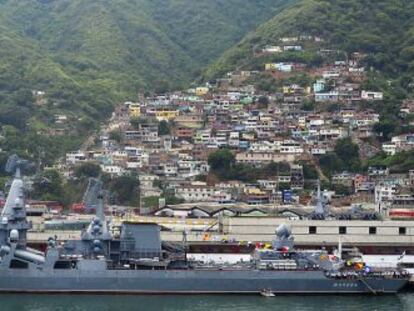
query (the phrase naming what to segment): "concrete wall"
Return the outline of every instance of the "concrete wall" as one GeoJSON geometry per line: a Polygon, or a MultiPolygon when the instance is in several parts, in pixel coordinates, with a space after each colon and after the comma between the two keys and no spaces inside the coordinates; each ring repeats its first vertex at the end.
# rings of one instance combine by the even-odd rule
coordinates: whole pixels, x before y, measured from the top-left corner
{"type": "MultiPolygon", "coordinates": [[[[162,239],[166,241],[182,241],[183,237],[182,230],[188,231],[187,238],[189,242],[195,241],[199,242],[206,241],[206,236],[208,241],[221,241],[222,239],[254,242],[256,241],[267,242],[271,241],[274,237],[277,226],[284,223],[291,224],[293,235],[297,244],[306,245],[336,245],[340,239],[344,245],[377,245],[414,246],[414,221],[342,221],[332,220],[320,221],[298,220],[290,220],[283,218],[255,217],[237,217],[235,218],[226,218],[222,219],[220,224],[221,232],[210,232],[206,233],[202,231],[210,224],[209,220],[182,220],[170,221],[169,225],[173,231],[165,231],[161,232],[162,239]],[[310,234],[309,229],[310,225],[316,227],[316,234],[310,234]],[[339,227],[346,227],[347,234],[339,234],[339,227]],[[399,235],[399,227],[404,227],[406,231],[406,235],[399,235]],[[369,234],[369,227],[376,227],[376,234],[369,234]],[[189,230],[194,229],[200,230],[197,232],[189,230]]],[[[80,232],[74,231],[51,231],[47,232],[29,232],[29,241],[46,241],[48,237],[57,235],[60,240],[72,239],[80,237],[80,232]]],[[[165,218],[162,218],[164,222],[162,225],[167,226],[165,218]]],[[[214,231],[219,225],[212,226],[214,231]]]]}
{"type": "Polygon", "coordinates": [[[410,244],[414,242],[414,222],[410,221],[347,221],[329,220],[321,221],[299,220],[289,220],[281,218],[232,218],[223,220],[223,231],[232,237],[237,237],[238,239],[249,240],[269,241],[273,236],[277,226],[283,223],[290,224],[292,228],[292,233],[298,243],[310,244],[314,243],[321,244],[337,244],[340,238],[343,243],[358,244],[410,244]],[[316,234],[309,234],[309,228],[309,227],[316,227],[316,234]],[[339,234],[339,227],[346,227],[346,234],[339,234]],[[370,234],[369,227],[376,227],[376,234],[370,234]],[[405,228],[405,234],[401,236],[399,232],[400,227],[405,228]]]}

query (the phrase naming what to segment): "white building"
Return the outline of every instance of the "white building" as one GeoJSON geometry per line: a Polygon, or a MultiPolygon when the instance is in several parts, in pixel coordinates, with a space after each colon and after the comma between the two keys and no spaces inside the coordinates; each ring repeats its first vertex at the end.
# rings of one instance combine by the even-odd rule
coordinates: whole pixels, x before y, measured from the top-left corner
{"type": "Polygon", "coordinates": [[[109,174],[113,176],[122,176],[124,173],[125,172],[123,168],[119,166],[115,165],[101,165],[101,168],[102,172],[109,174]]]}
{"type": "Polygon", "coordinates": [[[281,47],[279,46],[270,46],[270,45],[263,48],[262,52],[265,53],[271,54],[276,53],[281,53],[283,51],[281,47]]]}
{"type": "Polygon", "coordinates": [[[395,143],[383,143],[382,146],[382,150],[388,155],[395,155],[397,151],[397,147],[395,143]]]}
{"type": "Polygon", "coordinates": [[[339,100],[339,93],[336,91],[330,91],[332,92],[324,93],[315,93],[315,102],[334,102],[339,100]]]}
{"type": "Polygon", "coordinates": [[[280,146],[280,153],[281,153],[300,154],[304,152],[304,150],[300,143],[292,140],[285,140],[287,141],[283,141],[283,142],[280,146]]]}
{"type": "Polygon", "coordinates": [[[383,100],[383,94],[382,92],[364,91],[364,89],[361,93],[361,99],[364,100],[383,100]]]}
{"type": "Polygon", "coordinates": [[[185,200],[187,202],[205,202],[212,201],[215,193],[215,191],[214,187],[203,185],[194,184],[192,185],[176,187],[176,196],[181,198],[185,200]]]}
{"type": "Polygon", "coordinates": [[[375,203],[378,204],[389,202],[392,202],[397,191],[397,187],[395,184],[389,183],[391,184],[386,183],[382,183],[375,186],[375,203]]]}
{"type": "Polygon", "coordinates": [[[87,160],[85,152],[81,151],[73,151],[75,152],[70,152],[66,154],[66,164],[69,165],[73,165],[79,162],[82,162],[87,160]]]}

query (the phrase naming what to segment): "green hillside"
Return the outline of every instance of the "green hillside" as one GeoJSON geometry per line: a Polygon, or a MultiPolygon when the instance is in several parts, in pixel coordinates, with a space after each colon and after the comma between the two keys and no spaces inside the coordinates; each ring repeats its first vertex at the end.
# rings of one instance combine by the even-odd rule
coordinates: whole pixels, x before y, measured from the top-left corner
{"type": "Polygon", "coordinates": [[[43,54],[48,53],[55,62],[63,66],[68,75],[74,75],[75,80],[82,79],[86,80],[108,78],[119,85],[118,92],[154,88],[154,82],[167,81],[175,88],[191,80],[197,71],[212,61],[256,26],[274,15],[277,9],[292,1],[284,0],[206,0],[202,1],[180,0],[167,1],[159,0],[82,1],[78,0],[48,1],[8,0],[0,2],[0,17],[1,25],[16,32],[23,38],[28,38],[37,42],[42,49],[43,54]]]}
{"type": "Polygon", "coordinates": [[[67,149],[75,147],[86,133],[95,128],[99,121],[109,116],[115,103],[137,97],[137,93],[155,90],[159,92],[188,85],[200,72],[201,68],[212,62],[224,51],[236,43],[248,32],[274,15],[280,7],[292,2],[291,0],[137,0],[58,0],[0,0],[0,124],[3,128],[3,136],[7,137],[0,142],[0,147],[7,152],[16,151],[25,155],[33,155],[40,146],[48,151],[46,162],[50,162],[67,149]],[[63,125],[55,126],[55,114],[65,114],[69,120],[63,125]],[[33,90],[44,91],[45,95],[40,98],[30,95],[33,90]],[[27,144],[33,141],[33,147],[27,144]]]}
{"type": "MultiPolygon", "coordinates": [[[[414,2],[407,0],[380,0],[376,1],[366,0],[304,0],[283,11],[248,35],[238,44],[227,52],[213,65],[204,73],[207,78],[216,77],[229,70],[240,67],[249,68],[259,68],[264,63],[252,56],[255,46],[263,46],[267,44],[278,44],[280,38],[286,36],[313,35],[324,39],[322,47],[350,52],[360,51],[369,54],[366,59],[367,65],[393,77],[398,77],[405,86],[414,70],[414,2]]],[[[307,52],[298,53],[301,61],[313,60],[312,47],[308,47],[307,52]]]]}

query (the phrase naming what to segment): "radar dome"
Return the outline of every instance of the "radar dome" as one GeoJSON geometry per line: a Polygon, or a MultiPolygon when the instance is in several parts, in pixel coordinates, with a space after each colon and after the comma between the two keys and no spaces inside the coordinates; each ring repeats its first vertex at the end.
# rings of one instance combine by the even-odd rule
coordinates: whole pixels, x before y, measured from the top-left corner
{"type": "Polygon", "coordinates": [[[282,224],[278,226],[276,230],[276,235],[280,238],[287,238],[291,235],[292,231],[291,230],[291,226],[286,224],[282,224]]]}
{"type": "Polygon", "coordinates": [[[13,242],[17,242],[19,239],[19,233],[17,229],[14,229],[10,231],[10,241],[13,242]]]}

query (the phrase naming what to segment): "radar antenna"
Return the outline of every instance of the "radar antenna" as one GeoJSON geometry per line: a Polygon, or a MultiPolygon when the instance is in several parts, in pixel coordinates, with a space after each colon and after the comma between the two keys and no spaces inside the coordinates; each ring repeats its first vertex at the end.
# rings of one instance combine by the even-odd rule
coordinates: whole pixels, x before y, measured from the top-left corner
{"type": "Polygon", "coordinates": [[[22,177],[21,176],[21,169],[27,167],[29,163],[29,161],[20,158],[15,154],[14,154],[9,157],[5,166],[5,171],[8,173],[15,173],[15,177],[18,178],[22,177]]]}
{"type": "Polygon", "coordinates": [[[94,210],[96,211],[99,205],[99,200],[104,197],[102,189],[103,185],[102,181],[96,178],[89,178],[87,188],[85,192],[83,197],[83,201],[86,211],[91,212],[89,211],[94,210]]]}

